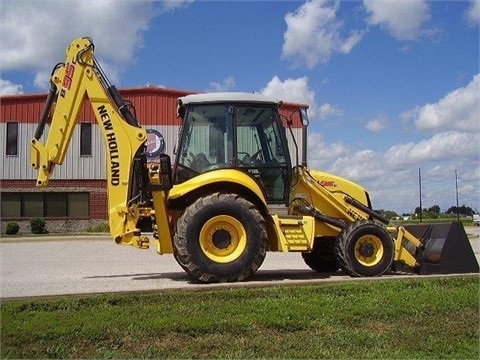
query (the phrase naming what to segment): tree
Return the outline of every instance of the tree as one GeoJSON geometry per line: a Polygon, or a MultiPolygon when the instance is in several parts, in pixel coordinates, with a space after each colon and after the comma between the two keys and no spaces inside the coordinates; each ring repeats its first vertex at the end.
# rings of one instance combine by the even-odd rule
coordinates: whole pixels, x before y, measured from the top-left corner
{"type": "Polygon", "coordinates": [[[434,205],[428,209],[428,212],[437,213],[435,214],[440,214],[440,206],[436,205],[434,205]]]}
{"type": "Polygon", "coordinates": [[[468,216],[472,216],[474,212],[471,208],[464,205],[460,206],[462,207],[452,206],[445,212],[448,214],[460,214],[468,216]]]}
{"type": "Polygon", "coordinates": [[[380,209],[375,211],[377,212],[384,215],[385,216],[389,219],[391,219],[399,216],[398,215],[396,212],[389,210],[380,209]]]}

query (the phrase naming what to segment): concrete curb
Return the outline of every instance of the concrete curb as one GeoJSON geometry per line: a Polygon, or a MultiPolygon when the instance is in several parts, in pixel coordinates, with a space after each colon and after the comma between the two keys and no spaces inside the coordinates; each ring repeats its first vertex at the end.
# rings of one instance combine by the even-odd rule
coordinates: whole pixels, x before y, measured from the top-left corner
{"type": "Polygon", "coordinates": [[[54,234],[45,235],[19,236],[1,237],[0,240],[1,243],[24,242],[54,241],[58,241],[87,240],[112,240],[110,234],[91,234],[80,233],[76,234],[54,234]]]}

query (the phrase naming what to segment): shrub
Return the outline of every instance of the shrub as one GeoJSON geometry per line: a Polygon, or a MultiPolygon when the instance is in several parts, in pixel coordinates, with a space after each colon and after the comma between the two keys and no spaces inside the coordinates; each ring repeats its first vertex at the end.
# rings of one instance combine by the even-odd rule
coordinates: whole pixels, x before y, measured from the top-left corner
{"type": "Polygon", "coordinates": [[[14,235],[18,233],[19,231],[19,226],[17,222],[11,221],[6,224],[6,226],[5,231],[7,235],[14,235]]]}
{"type": "Polygon", "coordinates": [[[43,234],[47,232],[45,228],[45,220],[42,218],[40,218],[36,217],[38,218],[33,218],[30,220],[31,232],[34,234],[43,234]]]}
{"type": "Polygon", "coordinates": [[[94,226],[89,227],[85,229],[86,232],[93,233],[99,233],[108,232],[110,231],[109,227],[109,223],[108,222],[106,223],[101,223],[94,226]]]}

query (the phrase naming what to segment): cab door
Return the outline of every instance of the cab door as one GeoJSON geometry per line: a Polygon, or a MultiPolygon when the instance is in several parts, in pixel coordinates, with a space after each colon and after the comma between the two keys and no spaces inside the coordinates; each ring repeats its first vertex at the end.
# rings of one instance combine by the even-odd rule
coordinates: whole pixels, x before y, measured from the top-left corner
{"type": "Polygon", "coordinates": [[[288,200],[291,171],[291,164],[284,129],[280,124],[276,107],[271,105],[265,106],[259,105],[237,104],[235,108],[234,117],[236,128],[235,146],[238,166],[244,169],[258,180],[264,189],[268,204],[285,204],[288,200]]]}

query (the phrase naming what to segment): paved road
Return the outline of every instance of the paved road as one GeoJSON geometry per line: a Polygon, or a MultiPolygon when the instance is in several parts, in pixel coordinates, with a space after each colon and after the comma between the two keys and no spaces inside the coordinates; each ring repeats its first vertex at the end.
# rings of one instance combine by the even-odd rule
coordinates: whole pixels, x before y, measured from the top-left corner
{"type": "MultiPolygon", "coordinates": [[[[97,293],[188,288],[205,288],[212,285],[207,285],[192,283],[171,255],[158,256],[153,245],[149,250],[139,250],[129,246],[116,245],[106,236],[84,236],[72,238],[44,238],[40,241],[34,238],[10,242],[3,239],[0,243],[0,298],[8,298],[88,293],[97,293]]],[[[284,283],[289,281],[302,282],[320,282],[339,281],[351,278],[338,274],[320,275],[310,270],[304,263],[300,254],[290,253],[267,253],[266,260],[250,284],[257,285],[284,283]]],[[[467,233],[476,235],[470,239],[478,260],[480,262],[480,228],[468,228],[467,233]]],[[[218,284],[213,287],[232,286],[232,284],[218,284]]],[[[242,283],[233,286],[246,286],[242,283]]]]}

